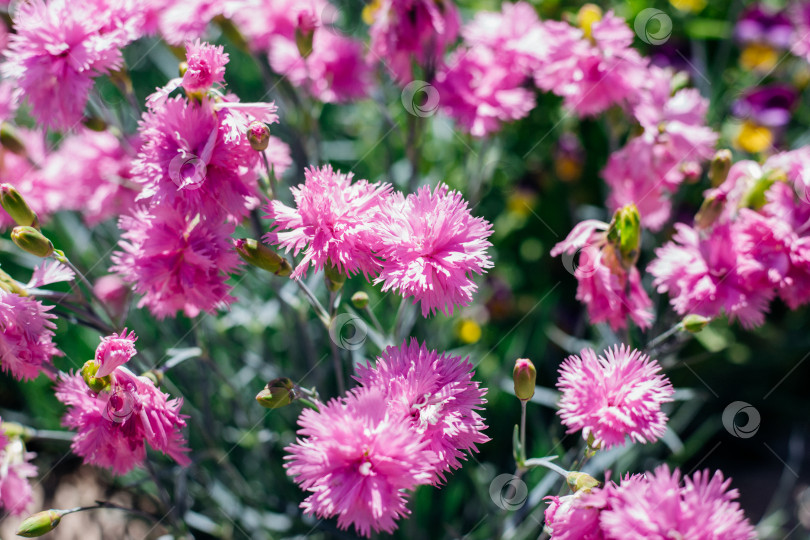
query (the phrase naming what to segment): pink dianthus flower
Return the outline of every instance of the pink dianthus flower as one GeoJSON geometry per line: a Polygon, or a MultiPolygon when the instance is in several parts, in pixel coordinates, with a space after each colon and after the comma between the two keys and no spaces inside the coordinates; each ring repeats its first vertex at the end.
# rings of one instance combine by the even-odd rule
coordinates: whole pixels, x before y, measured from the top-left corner
{"type": "Polygon", "coordinates": [[[483,444],[490,439],[481,432],[486,428],[481,417],[476,411],[484,406],[486,389],[479,388],[479,383],[472,380],[473,373],[469,360],[445,353],[440,355],[412,338],[409,345],[406,340],[401,347],[388,347],[377,360],[375,365],[357,366],[358,374],[356,378],[364,387],[382,389],[390,410],[397,412],[410,421],[414,435],[427,442],[424,450],[432,464],[434,475],[434,484],[444,480],[444,473],[461,467],[460,459],[464,459],[465,453],[477,451],[476,444],[483,444]]]}
{"type": "Polygon", "coordinates": [[[0,361],[0,366],[5,373],[9,372],[18,380],[28,380],[36,378],[43,371],[45,366],[50,365],[52,357],[62,355],[52,340],[56,326],[51,320],[57,318],[48,312],[53,306],[45,306],[33,297],[20,295],[0,289],[0,361]]]}
{"type": "Polygon", "coordinates": [[[198,40],[186,44],[187,68],[182,78],[182,86],[188,92],[206,91],[215,84],[224,82],[225,67],[229,59],[229,55],[225,53],[223,46],[215,46],[198,40]]]}
{"type": "Polygon", "coordinates": [[[30,461],[35,457],[35,453],[27,452],[21,439],[17,437],[9,439],[3,432],[2,420],[0,420],[0,509],[4,509],[12,515],[23,515],[33,500],[32,488],[28,479],[37,476],[37,467],[30,461]]]}
{"type": "Polygon", "coordinates": [[[373,387],[356,390],[343,399],[334,399],[316,411],[306,408],[299,417],[298,439],[285,450],[290,454],[285,456],[287,472],[304,490],[312,492],[301,505],[307,514],[314,514],[321,518],[337,516],[339,528],[346,529],[352,524],[362,536],[370,536],[371,530],[391,533],[396,527],[396,520],[408,514],[405,492],[431,480],[430,466],[423,453],[426,441],[414,436],[410,418],[392,411],[387,406],[386,399],[381,389],[373,387]]]}
{"type": "Polygon", "coordinates": [[[624,444],[626,436],[637,442],[654,442],[665,433],[667,417],[661,410],[661,405],[672,400],[673,388],[667,377],[659,373],[661,368],[658,363],[638,351],[623,345],[604,351],[604,356],[597,357],[592,349],[584,349],[580,356],[571,356],[561,366],[557,387],[562,392],[558,412],[564,425],[568,427],[568,433],[582,431],[582,436],[592,447],[605,449],[624,444]]]}

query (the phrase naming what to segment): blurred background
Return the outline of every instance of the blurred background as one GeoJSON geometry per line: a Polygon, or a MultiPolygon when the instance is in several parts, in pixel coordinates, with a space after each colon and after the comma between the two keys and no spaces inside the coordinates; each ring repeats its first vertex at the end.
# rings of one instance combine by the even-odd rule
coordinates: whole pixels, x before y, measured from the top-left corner
{"type": "MultiPolygon", "coordinates": [[[[271,131],[292,148],[293,163],[280,180],[283,187],[303,182],[303,166],[327,163],[371,181],[390,181],[401,191],[442,181],[466,195],[474,214],[493,223],[493,269],[482,278],[473,304],[448,316],[422,317],[413,306],[357,277],[346,282],[340,311],[349,314],[335,330],[344,361],[359,363],[373,358],[386,346],[413,335],[433,349],[469,357],[488,392],[484,415],[491,439],[440,487],[418,487],[409,505],[413,516],[402,521],[393,538],[533,539],[542,536],[544,496],[558,494],[562,480],[550,471],[534,469],[524,476],[525,495],[492,487],[499,475],[515,473],[511,433],[520,416],[520,404],[512,392],[511,371],[516,358],[529,357],[537,367],[539,388],[528,410],[528,455],[558,455],[564,464],[583,451],[579,434],[566,435],[555,414],[555,385],[559,363],[586,345],[598,349],[622,341],[641,348],[678,322],[665,297],[657,296],[643,271],[645,287],[656,305],[657,320],[651,330],[617,335],[606,325],[590,325],[583,306],[575,299],[577,280],[549,251],[583,218],[609,219],[606,185],[599,175],[608,158],[637,128],[618,109],[585,121],[566,113],[556,95],[537,93],[538,106],[524,119],[504,126],[499,133],[480,140],[463,133],[440,111],[416,118],[403,106],[402,89],[380,74],[371,98],[340,105],[316,102],[273,74],[265,59],[246,53],[221,21],[209,27],[210,41],[224,45],[231,58],[226,75],[227,87],[244,101],[276,100],[282,120],[271,131]],[[398,327],[390,341],[373,330],[371,321],[347,301],[356,291],[365,291],[383,328],[398,327]],[[415,120],[421,130],[417,145],[408,136],[415,120]],[[412,171],[412,151],[418,151],[418,171],[412,171]]],[[[337,394],[329,353],[329,335],[288,279],[249,269],[230,278],[238,301],[216,316],[158,320],[133,304],[125,324],[139,336],[136,366],[165,368],[163,390],[183,398],[194,465],[181,469],[159,454],[150,454],[153,470],[138,470],[118,479],[69,453],[69,440],[33,439],[27,444],[38,466],[36,510],[109,500],[163,516],[159,524],[112,509],[70,516],[51,538],[154,538],[184,530],[197,538],[355,538],[354,531],[338,531],[335,522],[304,517],[298,506],[305,496],[283,472],[284,447],[294,441],[299,405],[267,411],[253,400],[268,380],[285,375],[328,398],[337,394]]],[[[810,539],[808,433],[810,346],[806,309],[791,311],[776,300],[764,325],[750,332],[718,319],[697,335],[679,336],[655,352],[678,391],[668,410],[671,431],[662,441],[601,452],[586,468],[600,479],[608,468],[614,478],[665,462],[686,472],[720,468],[739,490],[741,505],[764,539],[810,539]],[[734,420],[724,426],[724,412],[734,420]]],[[[735,104],[752,93],[780,86],[789,96],[780,103],[790,114],[785,125],[768,127],[774,148],[789,149],[810,143],[809,64],[775,44],[744,42],[736,30],[754,4],[728,1],[674,0],[667,2],[603,2],[633,27],[639,12],[653,7],[661,14],[633,44],[656,63],[682,70],[709,101],[708,125],[722,135],[717,148],[732,148],[736,159],[756,158],[760,151],[740,139],[744,118],[735,114],[735,104]]],[[[93,281],[107,274],[119,233],[113,218],[88,229],[76,212],[58,212],[43,229],[93,281]]],[[[23,384],[4,374],[0,376],[0,417],[42,430],[61,431],[62,408],[45,376],[23,384]]],[[[138,102],[178,73],[176,51],[157,38],[144,38],[127,47],[125,57],[138,102]]],[[[100,333],[59,316],[55,340],[66,355],[54,361],[61,370],[77,369],[94,354],[100,333]]],[[[675,194],[672,222],[692,219],[709,184],[704,173],[675,194]]],[[[107,106],[118,112],[123,128],[135,132],[138,117],[116,86],[103,77],[95,83],[107,106]]],[[[0,264],[11,276],[28,276],[37,260],[18,251],[5,234],[0,243],[0,264]]],[[[346,34],[365,39],[369,28],[361,22],[361,1],[333,1],[346,34]]],[[[542,19],[571,20],[583,3],[551,0],[533,3],[542,19]]],[[[657,234],[645,233],[639,267],[642,271],[672,231],[669,225],[657,234]]],[[[500,1],[459,1],[463,21],[479,10],[499,10],[500,1]]],[[[328,297],[321,274],[310,274],[307,283],[320,299],[328,297]]],[[[11,538],[20,518],[0,519],[0,537],[11,538]]],[[[766,5],[772,13],[788,9],[784,2],[766,5]]],[[[281,189],[281,200],[291,201],[288,190],[281,189]]],[[[236,237],[256,234],[245,228],[236,237]]]]}

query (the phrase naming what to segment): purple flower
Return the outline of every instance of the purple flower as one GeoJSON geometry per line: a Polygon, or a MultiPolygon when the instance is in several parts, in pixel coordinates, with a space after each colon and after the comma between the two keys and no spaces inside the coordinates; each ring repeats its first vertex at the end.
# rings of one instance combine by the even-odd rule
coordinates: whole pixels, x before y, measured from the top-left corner
{"type": "Polygon", "coordinates": [[[746,9],[738,19],[735,29],[735,37],[744,44],[751,43],[769,45],[777,49],[783,50],[790,47],[794,34],[794,29],[789,15],[782,11],[773,11],[762,4],[754,4],[746,9]]]}
{"type": "Polygon", "coordinates": [[[771,128],[780,128],[786,126],[792,118],[792,112],[798,102],[798,96],[795,90],[790,86],[777,84],[764,87],[754,88],[746,90],[743,95],[732,104],[732,113],[740,118],[749,120],[759,125],[771,128]]]}

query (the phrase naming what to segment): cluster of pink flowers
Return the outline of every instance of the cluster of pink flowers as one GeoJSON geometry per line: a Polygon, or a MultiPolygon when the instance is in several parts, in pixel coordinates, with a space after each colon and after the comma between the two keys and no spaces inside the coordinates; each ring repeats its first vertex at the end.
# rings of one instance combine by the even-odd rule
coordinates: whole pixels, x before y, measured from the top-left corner
{"type": "Polygon", "coordinates": [[[762,325],[771,300],[778,295],[792,310],[810,302],[810,203],[807,180],[810,169],[810,147],[774,155],[761,166],[754,162],[742,161],[735,164],[722,184],[705,192],[707,203],[693,226],[677,223],[673,240],[656,250],[656,257],[647,270],[655,277],[654,284],[660,293],[669,293],[672,307],[680,314],[692,313],[713,318],[725,313],[732,321],[737,320],[746,328],[762,325]]]}
{"type": "Polygon", "coordinates": [[[558,243],[551,251],[552,256],[561,256],[569,263],[564,265],[572,270],[578,282],[577,294],[576,298],[586,306],[592,323],[607,322],[612,328],[617,329],[626,327],[628,315],[641,328],[649,328],[653,322],[652,302],[642,286],[640,274],[635,266],[627,269],[619,262],[614,246],[608,243],[607,232],[609,224],[596,220],[586,220],[576,225],[565,240],[558,243]]]}
{"type": "Polygon", "coordinates": [[[52,342],[55,316],[49,313],[51,306],[45,306],[34,298],[6,291],[0,286],[0,348],[0,367],[4,373],[11,373],[17,380],[28,380],[36,378],[41,372],[50,373],[44,369],[50,365],[52,356],[62,354],[52,342]]]}
{"type": "Polygon", "coordinates": [[[374,283],[383,283],[383,290],[398,290],[403,297],[421,302],[423,316],[439,311],[452,314],[454,306],[468,306],[477,287],[471,275],[484,273],[492,264],[486,251],[490,244],[487,240],[491,233],[491,225],[481,218],[474,218],[461,194],[441,185],[432,190],[427,185],[407,196],[393,192],[389,184],[372,184],[364,180],[352,182],[352,176],[326,166],[307,170],[305,183],[292,189],[297,208],[291,208],[276,200],[270,202],[266,209],[268,218],[274,220],[274,229],[265,236],[265,241],[305,255],[293,274],[294,279],[303,276],[310,264],[317,269],[330,265],[345,274],[363,273],[367,279],[379,275],[374,283]]]}
{"type": "Polygon", "coordinates": [[[122,250],[113,255],[114,268],[143,297],[140,302],[159,317],[171,316],[182,310],[187,316],[195,316],[201,311],[211,312],[232,301],[226,281],[239,262],[229,238],[237,223],[259,204],[256,168],[261,166],[259,152],[253,149],[248,139],[248,125],[255,120],[269,124],[278,121],[273,103],[239,103],[233,95],[224,95],[220,90],[228,57],[221,48],[197,41],[187,45],[187,69],[182,78],[174,79],[148,99],[149,108],[141,121],[139,133],[141,144],[132,172],[132,181],[142,188],[137,198],[137,208],[119,222],[123,231],[122,250]],[[190,96],[168,97],[171,92],[180,87],[190,96]]]}
{"type": "Polygon", "coordinates": [[[692,477],[686,476],[682,486],[680,470],[671,471],[663,464],[652,473],[627,477],[619,484],[609,483],[602,488],[583,489],[564,497],[548,497],[549,505],[545,513],[545,522],[553,540],[664,540],[674,538],[697,538],[717,540],[752,540],[756,538],[754,529],[745,517],[736,500],[738,493],[736,489],[729,489],[730,479],[724,479],[720,470],[711,475],[708,470],[696,472],[692,477]]]}
{"type": "Polygon", "coordinates": [[[429,350],[413,339],[399,347],[388,347],[378,359],[376,366],[361,366],[357,378],[363,387],[351,391],[344,397],[330,401],[317,412],[307,409],[299,417],[299,439],[287,448],[287,471],[303,489],[312,493],[301,505],[307,513],[323,518],[338,516],[338,526],[344,529],[353,524],[360,535],[370,536],[371,530],[391,532],[396,528],[396,520],[408,514],[406,492],[422,484],[440,485],[446,472],[459,468],[465,452],[477,451],[476,445],[489,440],[482,432],[486,427],[477,412],[485,402],[485,390],[472,380],[470,360],[429,350]]]}
{"type": "Polygon", "coordinates": [[[671,211],[670,197],[689,174],[696,178],[700,170],[700,163],[711,158],[718,135],[704,124],[708,101],[695,89],[682,89],[672,93],[672,73],[651,65],[630,110],[643,129],[641,134],[629,140],[625,146],[611,155],[602,175],[611,189],[608,206],[615,209],[630,203],[636,204],[640,212],[643,225],[654,231],[660,230],[669,218],[671,211]]]}
{"type": "Polygon", "coordinates": [[[115,474],[123,475],[143,462],[146,456],[146,445],[167,455],[183,466],[190,464],[182,431],[186,424],[184,415],[180,414],[182,398],[170,399],[168,395],[161,392],[150,379],[136,375],[122,366],[136,354],[134,333],[123,330],[121,334],[104,337],[96,351],[93,367],[97,371],[92,375],[105,386],[100,390],[91,388],[81,374],[61,374],[56,390],[56,397],[69,407],[62,424],[77,431],[70,448],[87,463],[111,469],[115,474]]]}
{"type": "Polygon", "coordinates": [[[96,76],[121,68],[123,61],[121,48],[138,37],[140,19],[133,3],[122,0],[96,0],[78,3],[61,0],[34,0],[19,5],[13,20],[15,32],[11,35],[2,72],[5,77],[15,82],[16,97],[28,100],[33,115],[42,126],[65,130],[73,129],[83,118],[83,112],[96,76]]]}
{"type": "Polygon", "coordinates": [[[20,515],[25,513],[33,498],[32,489],[28,479],[37,476],[37,467],[30,461],[35,457],[35,453],[27,452],[22,440],[18,437],[9,437],[5,435],[2,419],[0,419],[0,510],[4,510],[13,515],[20,515]]]}
{"type": "Polygon", "coordinates": [[[674,390],[668,379],[660,373],[660,364],[640,352],[621,345],[604,351],[604,356],[597,357],[593,349],[584,349],[579,356],[571,356],[562,364],[557,386],[561,391],[558,414],[570,433],[581,431],[583,437],[592,448],[606,449],[623,444],[628,436],[636,442],[655,442],[665,433],[667,417],[661,410],[661,405],[672,400],[674,390]]]}
{"type": "Polygon", "coordinates": [[[364,58],[364,45],[359,41],[346,36],[334,25],[337,9],[324,0],[286,0],[275,2],[248,0],[245,6],[235,14],[235,21],[254,49],[268,54],[270,64],[274,71],[287,78],[292,84],[305,89],[319,101],[340,103],[365,98],[368,94],[372,70],[364,58]]]}

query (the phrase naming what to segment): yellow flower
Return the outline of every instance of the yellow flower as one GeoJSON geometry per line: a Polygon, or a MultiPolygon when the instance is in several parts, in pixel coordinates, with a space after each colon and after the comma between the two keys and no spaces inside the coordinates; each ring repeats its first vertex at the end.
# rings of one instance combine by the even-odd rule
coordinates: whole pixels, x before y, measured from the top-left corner
{"type": "Polygon", "coordinates": [[[481,338],[482,332],[481,328],[478,323],[471,319],[462,319],[457,329],[457,334],[460,340],[467,344],[471,344],[477,342],[481,338]]]}
{"type": "Polygon", "coordinates": [[[707,4],[707,0],[670,0],[670,4],[677,9],[681,11],[694,13],[698,13],[704,9],[707,4]]]}
{"type": "Polygon", "coordinates": [[[739,148],[750,153],[759,153],[771,147],[773,140],[773,134],[770,129],[747,119],[742,125],[735,140],[735,145],[739,148]]]}
{"type": "Polygon", "coordinates": [[[774,68],[779,60],[779,56],[776,50],[765,44],[752,43],[746,46],[742,52],[739,60],[741,67],[750,70],[755,70],[763,72],[767,72],[774,68]]]}

